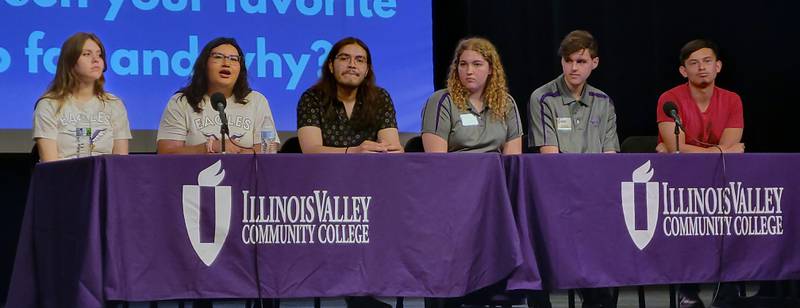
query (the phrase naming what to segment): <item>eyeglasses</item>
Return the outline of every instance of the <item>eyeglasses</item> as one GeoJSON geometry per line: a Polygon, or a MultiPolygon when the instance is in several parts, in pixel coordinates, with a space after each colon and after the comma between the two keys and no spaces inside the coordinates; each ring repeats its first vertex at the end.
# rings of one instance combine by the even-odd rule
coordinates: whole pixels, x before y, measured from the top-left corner
{"type": "Polygon", "coordinates": [[[220,63],[225,61],[224,60],[226,59],[233,63],[240,63],[240,59],[239,55],[227,55],[217,52],[211,52],[210,55],[210,59],[214,62],[220,63]]]}
{"type": "Polygon", "coordinates": [[[352,59],[354,59],[356,64],[361,65],[365,65],[367,62],[367,58],[364,56],[356,56],[354,57],[348,54],[340,54],[335,57],[335,60],[341,62],[346,63],[350,63],[352,59]]]}

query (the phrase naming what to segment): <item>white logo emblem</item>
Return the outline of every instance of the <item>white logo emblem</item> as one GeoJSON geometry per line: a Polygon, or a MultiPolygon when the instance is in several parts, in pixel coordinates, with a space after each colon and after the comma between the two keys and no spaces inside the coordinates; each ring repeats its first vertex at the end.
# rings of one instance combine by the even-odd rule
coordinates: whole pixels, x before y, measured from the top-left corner
{"type": "MultiPolygon", "coordinates": [[[[185,224],[191,244],[198,256],[206,266],[210,266],[214,261],[218,255],[227,237],[229,231],[231,215],[231,186],[217,186],[224,178],[225,172],[222,168],[221,160],[215,163],[202,171],[198,175],[198,185],[183,185],[183,211],[185,224]],[[201,226],[200,222],[201,206],[201,187],[214,187],[214,210],[215,214],[214,229],[214,240],[210,243],[205,243],[201,242],[200,234],[201,226]]],[[[211,200],[202,200],[208,202],[211,200]]]]}
{"type": "Polygon", "coordinates": [[[649,182],[652,178],[654,170],[650,166],[649,160],[632,172],[632,182],[622,182],[621,187],[622,205],[624,217],[627,229],[633,241],[638,248],[642,250],[650,243],[655,231],[658,217],[659,203],[659,182],[649,182]],[[646,192],[646,210],[647,228],[644,230],[636,230],[636,216],[646,214],[636,212],[635,199],[635,184],[639,184],[641,190],[641,184],[645,184],[646,192]]]}

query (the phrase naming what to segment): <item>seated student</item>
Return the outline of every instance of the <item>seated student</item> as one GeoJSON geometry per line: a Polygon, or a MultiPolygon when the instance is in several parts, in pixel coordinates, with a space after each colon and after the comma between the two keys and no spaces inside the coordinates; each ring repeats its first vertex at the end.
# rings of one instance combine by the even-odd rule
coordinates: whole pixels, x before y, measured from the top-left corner
{"type": "Polygon", "coordinates": [[[659,152],[674,152],[677,148],[682,152],[725,152],[740,153],[744,151],[744,145],[741,141],[743,130],[743,112],[741,98],[735,93],[715,86],[716,75],[722,70],[722,62],[718,57],[718,48],[714,43],[706,40],[694,40],[687,43],[681,50],[679,71],[688,82],[677,86],[663,93],[658,99],[657,119],[659,131],[659,152]],[[663,112],[663,107],[666,102],[673,102],[676,106],[684,128],[679,134],[677,147],[674,133],[675,121],[663,112]]]}
{"type": "Polygon", "coordinates": [[[78,146],[76,142],[76,131],[79,126],[85,126],[91,129],[89,139],[87,154],[95,155],[108,154],[128,154],[128,141],[132,138],[125,106],[120,99],[104,90],[105,54],[105,49],[101,41],[95,34],[79,32],[71,36],[63,43],[57,63],[56,74],[48,89],[37,102],[34,115],[33,134],[41,161],[49,161],[76,157],[78,153],[78,146]]]}
{"type": "MultiPolygon", "coordinates": [[[[298,139],[303,153],[398,153],[403,152],[400,142],[394,106],[388,92],[376,85],[371,53],[367,45],[358,38],[348,37],[334,43],[325,61],[325,66],[317,83],[303,93],[297,105],[297,117],[298,139]]],[[[392,307],[373,297],[346,297],[347,307],[392,307]]]]}
{"type": "Polygon", "coordinates": [[[395,109],[388,92],[376,85],[371,54],[366,44],[358,38],[347,37],[334,44],[325,61],[326,64],[317,83],[303,93],[297,105],[297,116],[298,138],[303,153],[363,153],[402,152],[396,121],[395,109]]]}
{"type": "MultiPolygon", "coordinates": [[[[162,115],[157,136],[157,150],[159,154],[221,153],[220,115],[211,105],[210,96],[215,93],[222,93],[228,102],[225,111],[228,119],[229,135],[225,139],[225,153],[252,153],[261,151],[261,139],[260,130],[268,120],[267,126],[275,127],[271,111],[267,99],[260,93],[251,89],[247,79],[247,70],[244,64],[244,54],[234,38],[216,38],[205,45],[194,65],[191,79],[188,85],[180,89],[170,99],[162,115]]],[[[277,149],[279,141],[269,144],[277,149]]]]}
{"type": "Polygon", "coordinates": [[[593,70],[598,67],[599,62],[597,42],[589,32],[581,30],[571,31],[562,41],[559,50],[563,73],[554,80],[540,87],[532,93],[529,103],[529,115],[530,121],[529,144],[537,148],[540,153],[614,153],[620,151],[616,127],[616,117],[614,105],[610,97],[603,92],[587,83],[588,78],[593,70]]]}
{"type": "Polygon", "coordinates": [[[426,152],[499,152],[505,154],[521,154],[521,137],[523,133],[516,102],[508,93],[505,74],[498,52],[491,42],[482,38],[469,38],[461,41],[457,47],[451,65],[446,89],[438,90],[430,96],[423,111],[422,140],[426,152]]]}
{"type": "MultiPolygon", "coordinates": [[[[735,93],[715,86],[715,80],[722,67],[722,63],[718,56],[718,48],[713,42],[700,39],[691,41],[684,45],[680,52],[680,61],[679,72],[688,82],[675,87],[662,94],[658,101],[657,117],[660,144],[656,147],[658,152],[673,152],[678,148],[682,152],[722,152],[743,153],[744,145],[741,141],[743,130],[743,112],[741,98],[735,93]],[[676,106],[684,129],[679,132],[677,148],[674,134],[675,122],[663,112],[663,107],[666,102],[673,102],[676,106]]],[[[699,296],[699,286],[695,284],[686,284],[680,286],[680,307],[705,307],[699,296]]],[[[720,287],[721,296],[717,297],[716,305],[736,297],[733,285],[723,283],[720,287]]]]}
{"type": "MultiPolygon", "coordinates": [[[[559,54],[563,73],[554,80],[533,91],[529,103],[530,117],[529,144],[542,153],[617,153],[620,149],[616,128],[616,116],[613,102],[608,95],[587,83],[588,78],[593,70],[599,66],[598,43],[588,31],[576,30],[566,35],[559,46],[559,54]]],[[[613,307],[615,304],[608,288],[580,289],[583,300],[582,307],[613,307]]]]}

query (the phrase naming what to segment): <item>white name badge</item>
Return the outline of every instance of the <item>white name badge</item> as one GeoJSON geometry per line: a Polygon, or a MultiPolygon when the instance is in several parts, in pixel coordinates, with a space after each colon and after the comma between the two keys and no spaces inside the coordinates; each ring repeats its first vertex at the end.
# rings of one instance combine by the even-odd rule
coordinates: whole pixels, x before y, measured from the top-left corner
{"type": "Polygon", "coordinates": [[[462,126],[475,126],[479,124],[477,117],[473,114],[469,113],[467,114],[461,114],[460,116],[462,124],[462,126]]]}
{"type": "Polygon", "coordinates": [[[558,117],[557,120],[557,130],[568,131],[572,130],[572,123],[571,118],[567,117],[558,117]]]}

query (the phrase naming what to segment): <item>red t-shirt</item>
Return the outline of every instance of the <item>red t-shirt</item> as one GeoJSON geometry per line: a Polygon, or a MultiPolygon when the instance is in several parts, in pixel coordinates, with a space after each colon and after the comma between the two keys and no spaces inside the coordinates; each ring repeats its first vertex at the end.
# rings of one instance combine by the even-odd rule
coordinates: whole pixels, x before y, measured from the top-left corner
{"type": "MultiPolygon", "coordinates": [[[[659,97],[657,113],[657,122],[675,122],[663,112],[663,106],[665,102],[671,101],[675,103],[684,127],[685,139],[686,144],[703,147],[708,147],[699,142],[718,145],[724,128],[743,128],[743,112],[741,99],[738,94],[715,86],[710,102],[705,112],[701,112],[697,104],[691,95],[689,85],[685,83],[668,90],[659,97]]],[[[662,138],[659,134],[659,143],[662,138]]]]}

